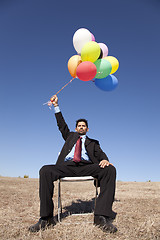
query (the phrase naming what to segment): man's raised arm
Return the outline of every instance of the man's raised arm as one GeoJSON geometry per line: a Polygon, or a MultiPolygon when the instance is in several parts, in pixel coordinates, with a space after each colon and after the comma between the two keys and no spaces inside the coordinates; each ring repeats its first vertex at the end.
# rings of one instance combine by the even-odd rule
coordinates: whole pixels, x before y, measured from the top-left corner
{"type": "Polygon", "coordinates": [[[54,95],[50,100],[54,106],[55,114],[57,122],[58,127],[60,131],[61,132],[64,139],[65,141],[69,135],[70,131],[63,117],[58,104],[58,99],[57,95],[54,95]]]}

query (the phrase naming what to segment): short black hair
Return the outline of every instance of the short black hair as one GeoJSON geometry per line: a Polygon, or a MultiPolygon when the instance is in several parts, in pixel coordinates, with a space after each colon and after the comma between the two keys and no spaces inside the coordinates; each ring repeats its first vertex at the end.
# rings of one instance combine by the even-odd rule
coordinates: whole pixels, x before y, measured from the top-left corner
{"type": "Polygon", "coordinates": [[[85,123],[88,129],[88,121],[85,119],[78,119],[76,122],[76,128],[79,122],[85,122],[85,123]]]}

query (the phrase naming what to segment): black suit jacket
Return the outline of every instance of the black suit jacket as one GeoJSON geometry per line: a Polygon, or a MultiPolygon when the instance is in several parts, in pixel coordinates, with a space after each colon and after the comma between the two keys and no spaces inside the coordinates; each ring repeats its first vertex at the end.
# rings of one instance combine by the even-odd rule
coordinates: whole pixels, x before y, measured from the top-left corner
{"type": "MultiPolygon", "coordinates": [[[[61,151],[56,164],[60,164],[65,161],[64,160],[65,158],[72,149],[74,145],[77,141],[79,137],[79,134],[76,132],[71,132],[68,127],[65,121],[61,112],[55,114],[57,122],[57,124],[62,135],[65,141],[65,143],[61,151]]],[[[104,159],[109,161],[107,156],[106,155],[102,150],[100,147],[99,142],[96,140],[86,137],[85,146],[87,152],[90,159],[93,163],[98,163],[102,160],[104,159]]]]}

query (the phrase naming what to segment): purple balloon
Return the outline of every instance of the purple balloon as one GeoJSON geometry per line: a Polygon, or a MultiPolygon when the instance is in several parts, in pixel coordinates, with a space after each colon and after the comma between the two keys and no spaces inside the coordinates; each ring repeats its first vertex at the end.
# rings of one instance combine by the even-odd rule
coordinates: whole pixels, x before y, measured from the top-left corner
{"type": "Polygon", "coordinates": [[[98,43],[100,47],[101,48],[103,53],[103,57],[106,57],[108,54],[108,47],[103,43],[98,43]]]}
{"type": "Polygon", "coordinates": [[[92,41],[95,41],[95,38],[93,34],[91,32],[92,41]]]}

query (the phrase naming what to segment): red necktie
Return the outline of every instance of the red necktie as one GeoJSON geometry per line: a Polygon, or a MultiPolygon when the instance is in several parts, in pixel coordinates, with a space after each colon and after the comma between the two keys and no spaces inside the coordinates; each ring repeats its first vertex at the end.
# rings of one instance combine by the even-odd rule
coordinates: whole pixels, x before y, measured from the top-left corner
{"type": "Polygon", "coordinates": [[[76,162],[80,162],[81,161],[81,157],[82,145],[81,136],[77,141],[75,148],[74,156],[73,161],[76,162]]]}

